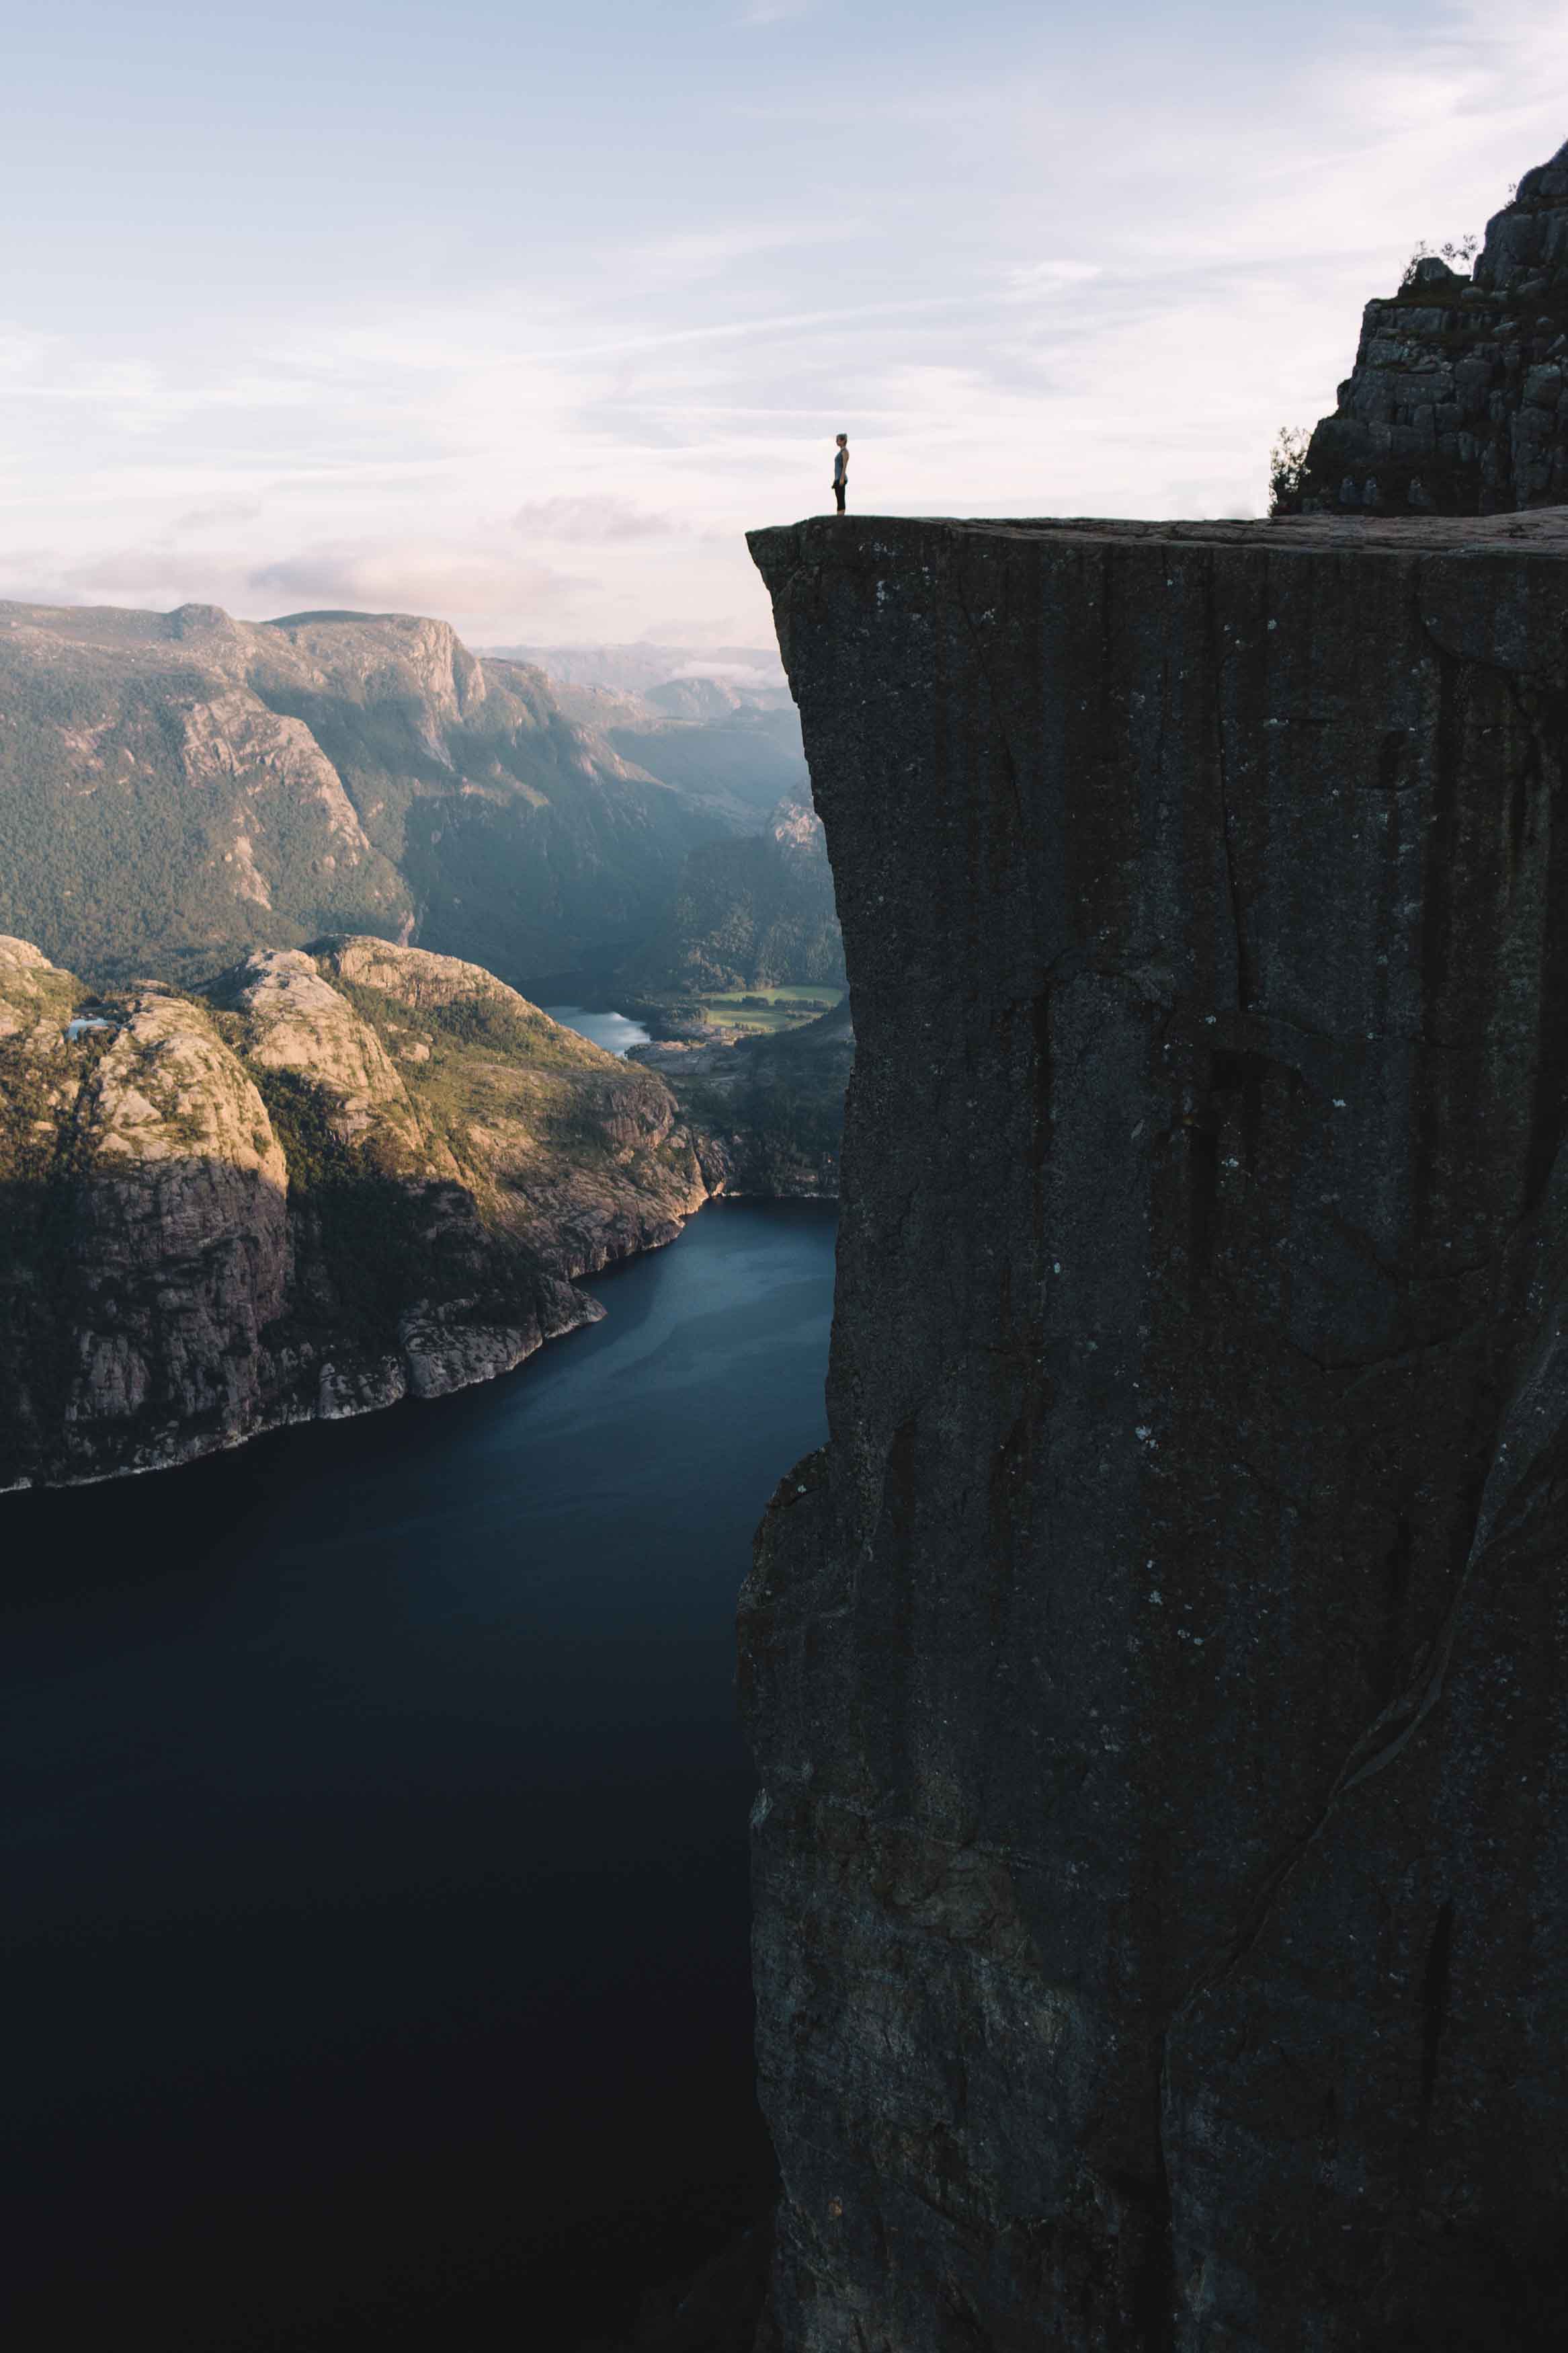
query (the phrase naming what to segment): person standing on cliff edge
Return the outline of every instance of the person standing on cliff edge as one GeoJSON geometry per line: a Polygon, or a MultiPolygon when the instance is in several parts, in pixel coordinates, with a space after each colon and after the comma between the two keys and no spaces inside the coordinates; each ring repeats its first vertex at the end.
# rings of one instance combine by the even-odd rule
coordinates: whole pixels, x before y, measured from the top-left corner
{"type": "Polygon", "coordinates": [[[847,436],[843,433],[837,435],[837,446],[832,485],[838,514],[846,512],[846,498],[848,459],[847,436]]]}

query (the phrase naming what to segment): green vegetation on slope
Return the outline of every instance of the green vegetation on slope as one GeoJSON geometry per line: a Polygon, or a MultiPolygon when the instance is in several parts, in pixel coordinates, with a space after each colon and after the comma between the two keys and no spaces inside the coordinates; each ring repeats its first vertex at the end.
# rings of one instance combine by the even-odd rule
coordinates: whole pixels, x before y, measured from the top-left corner
{"type": "Polygon", "coordinates": [[[252,954],[200,996],[152,983],[98,1000],[106,1027],[68,1041],[64,1033],[85,992],[22,942],[0,940],[0,1488],[21,1477],[69,1478],[183,1459],[288,1418],[367,1409],[405,1392],[432,1396],[503,1369],[592,1312],[570,1278],[672,1236],[706,1193],[696,1149],[661,1079],[601,1053],[477,967],[362,936],[252,954]]]}
{"type": "Polygon", "coordinates": [[[786,1034],[835,1009],[847,993],[843,988],[825,984],[799,984],[742,993],[706,992],[693,1002],[693,1009],[705,1022],[745,1035],[766,1036],[786,1034]]]}
{"type": "Polygon", "coordinates": [[[690,854],[662,926],[645,952],[626,971],[629,983],[644,994],[756,991],[783,984],[843,986],[845,974],[832,879],[820,825],[807,798],[781,801],[763,835],[706,844],[690,854]]]}
{"type": "Polygon", "coordinates": [[[299,617],[253,627],[202,607],[163,615],[0,604],[0,929],[37,942],[48,956],[109,982],[145,974],[185,983],[208,976],[255,945],[298,946],[327,931],[410,936],[514,978],[620,957],[657,923],[689,851],[738,821],[717,806],[645,774],[561,710],[541,673],[507,661],[481,668],[443,624],[399,616],[299,617]]]}
{"type": "Polygon", "coordinates": [[[667,1080],[687,1120],[707,1141],[716,1168],[721,1162],[725,1187],[731,1192],[774,1197],[837,1194],[846,1092],[854,1057],[854,1038],[847,1002],[833,1011],[771,1035],[746,1037],[732,1044],[663,1043],[632,1049],[633,1056],[667,1080]]]}

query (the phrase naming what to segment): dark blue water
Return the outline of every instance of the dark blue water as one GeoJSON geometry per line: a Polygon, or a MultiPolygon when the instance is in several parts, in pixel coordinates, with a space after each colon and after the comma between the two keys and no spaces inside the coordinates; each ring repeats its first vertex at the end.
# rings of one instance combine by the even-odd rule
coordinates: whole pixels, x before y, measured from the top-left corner
{"type": "Polygon", "coordinates": [[[572,1029],[615,1055],[623,1057],[630,1046],[649,1043],[651,1035],[645,1026],[616,1011],[592,1012],[575,1005],[556,1005],[543,1008],[554,1021],[572,1029]]]}
{"type": "Polygon", "coordinates": [[[733,1719],[731,1617],[756,1519],[783,1471],[820,1439],[835,1226],[828,1208],[713,1205],[675,1246],[595,1282],[610,1315],[484,1389],[347,1424],[287,1432],[194,1468],[71,1493],[0,1498],[5,1823],[7,2240],[0,2297],[17,2347],[158,2345],[162,2353],[354,2348],[561,2352],[625,2322],[640,2285],[691,2267],[765,2200],[769,2162],[752,2098],[743,1840],[752,1784],[733,1719]]]}

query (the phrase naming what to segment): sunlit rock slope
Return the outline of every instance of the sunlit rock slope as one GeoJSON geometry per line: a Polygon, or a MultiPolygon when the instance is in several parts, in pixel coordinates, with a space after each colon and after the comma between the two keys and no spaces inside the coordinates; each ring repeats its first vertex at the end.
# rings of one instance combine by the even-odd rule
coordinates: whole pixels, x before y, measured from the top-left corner
{"type": "Polygon", "coordinates": [[[178,1461],[287,1420],[361,1411],[410,1394],[431,1397],[507,1368],[598,1310],[571,1278],[670,1239],[708,1193],[694,1145],[662,1080],[601,1052],[476,966],[372,938],[346,937],[303,950],[258,950],[197,997],[151,982],[98,997],[25,942],[0,942],[0,1482],[68,1480],[178,1461]]]}

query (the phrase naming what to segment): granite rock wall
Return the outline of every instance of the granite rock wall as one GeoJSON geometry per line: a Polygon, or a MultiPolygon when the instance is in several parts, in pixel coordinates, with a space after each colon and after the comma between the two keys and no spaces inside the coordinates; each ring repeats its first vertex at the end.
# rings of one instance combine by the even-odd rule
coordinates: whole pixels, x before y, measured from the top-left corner
{"type": "Polygon", "coordinates": [[[1367,303],[1354,370],[1339,389],[1337,412],[1319,424],[1309,447],[1302,494],[1304,510],[1475,514],[1559,504],[1568,500],[1568,148],[1567,143],[1549,163],[1527,174],[1508,206],[1490,221],[1472,278],[1455,272],[1438,256],[1420,259],[1396,295],[1367,303]]]}
{"type": "Polygon", "coordinates": [[[837,879],[859,1050],[849,1102],[827,1447],[783,1482],[742,1608],[742,1685],[763,1786],[753,1824],[760,2072],[784,2182],[767,2343],[797,2353],[1365,2353],[1555,2344],[1568,2332],[1568,517],[1184,526],[826,520],[752,536],[773,603],[837,879]]]}

